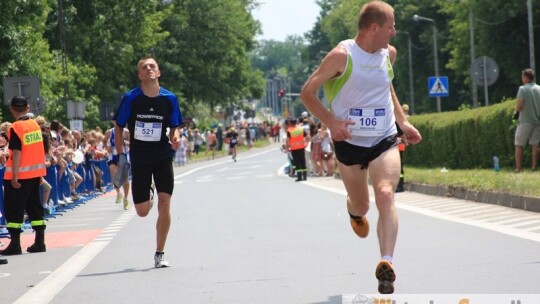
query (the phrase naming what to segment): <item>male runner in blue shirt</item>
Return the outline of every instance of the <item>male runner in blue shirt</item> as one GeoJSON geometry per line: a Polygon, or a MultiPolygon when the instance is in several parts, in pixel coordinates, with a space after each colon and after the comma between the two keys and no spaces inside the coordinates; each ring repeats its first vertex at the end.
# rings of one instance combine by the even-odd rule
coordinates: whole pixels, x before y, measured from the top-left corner
{"type": "MultiPolygon", "coordinates": [[[[130,155],[132,174],[132,189],[133,201],[137,214],[141,217],[147,216],[153,205],[153,193],[152,176],[158,195],[158,217],[156,226],[157,238],[156,252],[154,259],[156,268],[167,267],[171,265],[163,258],[165,245],[171,221],[170,212],[170,201],[174,186],[174,177],[172,163],[175,150],[179,148],[180,141],[179,126],[183,124],[183,120],[176,95],[159,86],[160,71],[156,60],[149,55],[139,60],[138,65],[138,76],[141,82],[140,87],[135,88],[124,95],[117,114],[115,130],[117,134],[122,134],[123,128],[127,126],[130,132],[130,155]],[[169,133],[167,137],[167,129],[169,129],[169,133]]],[[[125,160],[122,137],[117,135],[115,139],[119,157],[125,160]]]]}

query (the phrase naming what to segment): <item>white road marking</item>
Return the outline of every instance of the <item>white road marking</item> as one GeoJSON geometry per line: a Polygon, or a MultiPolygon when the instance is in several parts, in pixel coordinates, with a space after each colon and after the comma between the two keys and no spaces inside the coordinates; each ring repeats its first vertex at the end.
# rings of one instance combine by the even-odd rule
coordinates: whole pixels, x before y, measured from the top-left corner
{"type": "MultiPolygon", "coordinates": [[[[44,304],[48,303],[78,275],[110,242],[116,234],[102,233],[94,240],[85,246],[52,273],[14,302],[14,304],[44,304]]],[[[128,218],[132,218],[134,213],[124,213],[114,222],[123,221],[128,218]]],[[[113,222],[109,227],[118,225],[113,222]]]]}
{"type": "MultiPolygon", "coordinates": [[[[458,215],[464,213],[455,211],[451,212],[437,211],[436,208],[437,204],[431,204],[435,200],[430,199],[429,203],[412,203],[410,198],[416,196],[421,196],[424,194],[406,193],[406,201],[411,203],[401,202],[401,198],[396,196],[396,207],[400,209],[447,221],[455,222],[482,228],[501,233],[533,241],[540,242],[540,233],[535,233],[536,228],[522,229],[499,223],[494,223],[486,221],[478,220],[474,217],[482,217],[490,211],[496,212],[503,211],[516,214],[523,214],[520,218],[514,219],[507,222],[518,222],[523,223],[523,217],[527,217],[526,211],[495,205],[486,204],[486,205],[478,206],[479,203],[447,198],[445,199],[435,199],[439,204],[443,204],[447,201],[470,204],[469,213],[472,209],[478,211],[483,210],[474,216],[458,215]]],[[[344,187],[333,187],[325,186],[319,183],[307,181],[302,183],[304,185],[343,195],[345,198],[347,194],[344,187]]],[[[278,170],[277,174],[287,177],[283,173],[283,167],[278,170]]],[[[374,202],[374,197],[370,194],[370,200],[374,202]]]]}
{"type": "MultiPolygon", "coordinates": [[[[44,304],[48,303],[70,282],[108,245],[112,238],[104,237],[100,235],[90,243],[85,246],[58,268],[50,275],[45,278],[22,296],[13,303],[15,304],[44,304]]],[[[174,177],[176,180],[201,170],[231,162],[229,161],[223,161],[204,166],[199,167],[174,177]]],[[[247,156],[242,159],[247,159],[259,156],[271,152],[277,149],[270,149],[265,151],[247,156]]],[[[118,218],[117,221],[128,217],[133,218],[134,212],[125,213],[118,218]]],[[[10,275],[0,273],[0,277],[10,275]]],[[[110,206],[108,209],[116,208],[116,206],[110,206]]],[[[117,225],[113,222],[109,227],[117,225]]],[[[101,210],[107,208],[99,208],[101,210]]]]}

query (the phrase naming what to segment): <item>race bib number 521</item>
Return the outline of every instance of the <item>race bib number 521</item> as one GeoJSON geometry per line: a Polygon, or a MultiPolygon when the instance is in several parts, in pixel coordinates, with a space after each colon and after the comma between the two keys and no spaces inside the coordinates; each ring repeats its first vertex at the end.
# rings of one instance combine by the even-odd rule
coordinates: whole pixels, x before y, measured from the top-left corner
{"type": "Polygon", "coordinates": [[[161,139],[162,123],[149,122],[145,122],[135,121],[135,127],[134,138],[138,140],[145,141],[158,141],[161,139]]]}

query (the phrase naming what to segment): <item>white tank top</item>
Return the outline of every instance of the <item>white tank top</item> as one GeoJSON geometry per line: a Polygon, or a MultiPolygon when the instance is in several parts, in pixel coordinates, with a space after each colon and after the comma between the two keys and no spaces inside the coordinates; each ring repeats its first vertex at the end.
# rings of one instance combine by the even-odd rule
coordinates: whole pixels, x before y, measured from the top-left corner
{"type": "Polygon", "coordinates": [[[381,49],[372,54],[366,52],[359,47],[353,39],[343,41],[339,43],[347,49],[347,63],[343,74],[326,82],[324,86],[326,96],[330,104],[330,110],[338,120],[353,120],[356,124],[349,127],[353,138],[346,141],[354,145],[366,147],[372,147],[385,138],[397,133],[397,129],[395,125],[394,109],[391,95],[390,86],[394,76],[388,49],[381,49]]]}

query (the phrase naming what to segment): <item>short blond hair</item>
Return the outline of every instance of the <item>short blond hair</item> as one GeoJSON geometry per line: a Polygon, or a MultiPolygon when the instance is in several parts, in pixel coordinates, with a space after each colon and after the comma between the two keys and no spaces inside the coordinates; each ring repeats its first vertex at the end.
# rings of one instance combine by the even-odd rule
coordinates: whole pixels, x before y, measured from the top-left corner
{"type": "Polygon", "coordinates": [[[39,124],[38,125],[42,126],[40,125],[44,125],[46,124],[46,120],[43,116],[39,115],[35,117],[35,121],[39,124]]]}
{"type": "Polygon", "coordinates": [[[374,0],[368,2],[363,5],[360,11],[358,22],[358,29],[365,29],[369,27],[372,23],[376,23],[377,25],[382,26],[387,21],[388,13],[389,12],[393,13],[394,11],[393,7],[387,3],[379,0],[374,0]]]}
{"type": "Polygon", "coordinates": [[[11,127],[12,123],[10,122],[5,122],[0,124],[0,132],[4,132],[8,133],[7,132],[11,127]]]}

